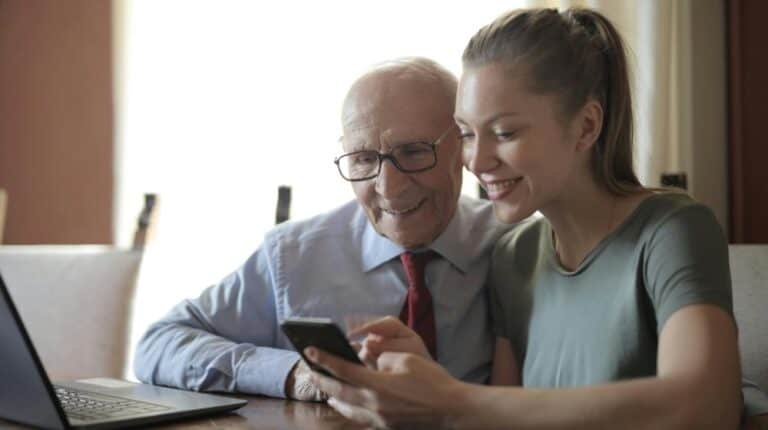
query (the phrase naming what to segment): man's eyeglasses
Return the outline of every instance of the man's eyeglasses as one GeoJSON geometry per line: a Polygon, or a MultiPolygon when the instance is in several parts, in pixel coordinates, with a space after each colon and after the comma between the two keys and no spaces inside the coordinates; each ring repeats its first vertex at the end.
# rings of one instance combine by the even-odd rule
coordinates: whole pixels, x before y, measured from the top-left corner
{"type": "Polygon", "coordinates": [[[340,174],[346,181],[360,181],[372,179],[379,175],[383,161],[388,160],[399,170],[406,173],[415,173],[425,171],[434,167],[437,163],[436,147],[440,142],[455,126],[451,126],[433,142],[413,142],[396,145],[389,153],[380,153],[374,150],[364,150],[347,153],[335,158],[334,162],[337,166],[340,174]]]}

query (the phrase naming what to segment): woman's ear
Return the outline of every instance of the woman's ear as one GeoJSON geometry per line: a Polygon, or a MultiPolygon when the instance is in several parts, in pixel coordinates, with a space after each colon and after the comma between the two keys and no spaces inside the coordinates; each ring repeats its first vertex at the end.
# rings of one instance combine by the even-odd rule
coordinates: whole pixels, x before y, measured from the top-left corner
{"type": "Polygon", "coordinates": [[[590,150],[597,141],[601,133],[603,122],[603,109],[601,105],[597,100],[589,99],[577,115],[576,120],[576,132],[577,142],[576,149],[581,152],[590,150]]]}

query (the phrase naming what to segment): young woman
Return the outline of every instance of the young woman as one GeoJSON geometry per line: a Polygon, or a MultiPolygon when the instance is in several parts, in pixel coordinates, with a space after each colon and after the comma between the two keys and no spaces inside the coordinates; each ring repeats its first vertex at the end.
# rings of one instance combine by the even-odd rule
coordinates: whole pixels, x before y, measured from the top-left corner
{"type": "MultiPolygon", "coordinates": [[[[741,409],[740,374],[736,327],[732,315],[727,243],[713,213],[684,194],[660,192],[642,187],[632,169],[632,107],[625,54],[620,35],[606,18],[592,10],[570,9],[560,13],[555,10],[529,10],[507,13],[479,31],[470,41],[463,55],[464,73],[460,82],[455,117],[462,134],[464,162],[486,188],[499,220],[518,223],[538,211],[545,217],[526,221],[503,238],[495,249],[491,279],[493,317],[498,338],[493,375],[494,384],[525,386],[492,387],[460,383],[422,354],[386,353],[376,356],[377,371],[350,364],[310,347],[307,354],[346,383],[316,375],[314,381],[334,398],[329,402],[346,415],[381,426],[416,424],[420,427],[493,428],[643,428],[718,429],[737,428],[741,409]]],[[[371,332],[414,340],[414,334],[390,318],[371,332]]]]}

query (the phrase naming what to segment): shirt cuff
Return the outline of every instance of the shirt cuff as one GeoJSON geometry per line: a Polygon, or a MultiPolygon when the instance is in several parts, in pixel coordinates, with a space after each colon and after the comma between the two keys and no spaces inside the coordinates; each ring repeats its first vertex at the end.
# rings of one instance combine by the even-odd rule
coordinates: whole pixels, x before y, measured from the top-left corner
{"type": "Polygon", "coordinates": [[[269,348],[258,348],[253,353],[246,356],[237,368],[236,381],[236,391],[251,394],[259,394],[279,398],[286,398],[285,383],[289,373],[300,359],[300,355],[294,351],[269,348]]]}

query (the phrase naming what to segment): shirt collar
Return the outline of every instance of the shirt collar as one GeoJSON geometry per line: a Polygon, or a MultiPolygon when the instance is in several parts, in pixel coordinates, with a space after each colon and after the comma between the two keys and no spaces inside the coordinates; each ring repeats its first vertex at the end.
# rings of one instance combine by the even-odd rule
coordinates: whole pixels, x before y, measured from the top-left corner
{"type": "MultiPolygon", "coordinates": [[[[454,215],[446,228],[428,248],[433,250],[456,267],[463,273],[467,272],[471,257],[467,248],[460,241],[461,224],[462,222],[461,205],[457,205],[454,215]]],[[[374,228],[370,222],[366,220],[366,224],[362,240],[362,255],[363,271],[368,272],[397,257],[407,249],[380,235],[374,228]]]]}

